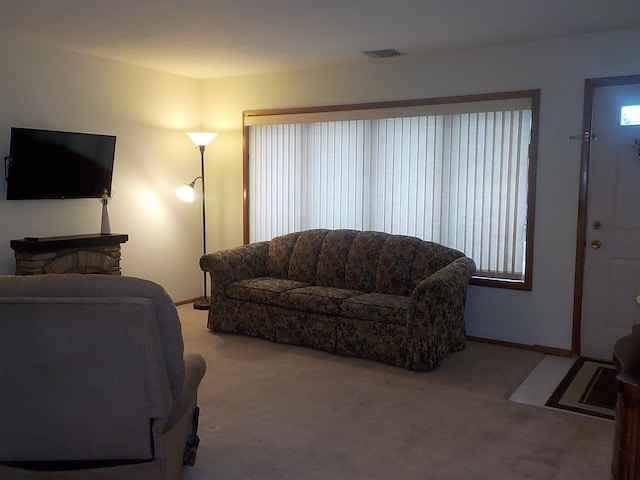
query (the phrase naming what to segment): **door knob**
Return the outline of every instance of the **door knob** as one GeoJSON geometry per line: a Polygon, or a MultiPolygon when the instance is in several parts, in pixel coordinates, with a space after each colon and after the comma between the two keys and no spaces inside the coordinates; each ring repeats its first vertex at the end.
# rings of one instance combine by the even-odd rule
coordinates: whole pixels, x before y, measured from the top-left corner
{"type": "Polygon", "coordinates": [[[594,249],[599,249],[602,245],[600,241],[599,240],[595,240],[591,243],[591,247],[594,249]]]}
{"type": "Polygon", "coordinates": [[[597,220],[595,220],[592,225],[592,227],[594,230],[598,230],[602,228],[602,224],[601,221],[597,220]]]}

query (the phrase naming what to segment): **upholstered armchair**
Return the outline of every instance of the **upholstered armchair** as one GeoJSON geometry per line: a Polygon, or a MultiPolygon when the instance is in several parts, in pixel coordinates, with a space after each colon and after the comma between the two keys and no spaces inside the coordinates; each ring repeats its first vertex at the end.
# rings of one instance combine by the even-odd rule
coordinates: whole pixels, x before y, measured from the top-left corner
{"type": "Polygon", "coordinates": [[[194,464],[197,445],[197,389],[205,371],[205,362],[199,354],[184,355],[181,328],[175,307],[169,296],[159,285],[140,279],[119,276],[70,274],[33,276],[0,276],[0,479],[178,479],[183,476],[186,464],[194,464]]]}

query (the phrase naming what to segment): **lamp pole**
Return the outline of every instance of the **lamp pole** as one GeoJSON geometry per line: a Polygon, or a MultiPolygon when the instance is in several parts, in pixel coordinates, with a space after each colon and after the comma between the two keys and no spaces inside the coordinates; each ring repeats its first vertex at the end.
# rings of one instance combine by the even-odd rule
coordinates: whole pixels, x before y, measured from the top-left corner
{"type": "MultiPolygon", "coordinates": [[[[206,238],[206,209],[205,186],[205,169],[204,156],[205,148],[217,134],[205,132],[187,132],[187,134],[198,148],[199,148],[201,156],[201,172],[202,212],[202,249],[203,255],[206,254],[207,243],[206,238]]],[[[211,306],[210,301],[207,297],[207,274],[203,270],[203,296],[201,301],[196,301],[193,305],[194,309],[203,310],[209,310],[211,306]]]]}
{"type": "MultiPolygon", "coordinates": [[[[202,203],[202,247],[203,255],[206,254],[206,212],[205,189],[205,176],[204,159],[205,145],[198,145],[201,155],[201,181],[202,203]]],[[[194,303],[194,309],[203,310],[209,310],[211,305],[209,300],[207,298],[207,274],[203,270],[203,300],[194,303]]]]}

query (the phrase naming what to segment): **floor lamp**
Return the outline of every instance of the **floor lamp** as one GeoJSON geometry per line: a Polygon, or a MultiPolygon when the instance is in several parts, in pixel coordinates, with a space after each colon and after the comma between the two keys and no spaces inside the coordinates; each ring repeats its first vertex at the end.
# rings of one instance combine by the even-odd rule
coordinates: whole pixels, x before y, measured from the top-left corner
{"type": "MultiPolygon", "coordinates": [[[[201,175],[197,177],[190,183],[185,185],[178,190],[178,194],[183,201],[193,202],[195,197],[194,188],[196,182],[199,178],[201,180],[202,204],[202,243],[203,255],[206,254],[206,218],[205,179],[204,154],[206,146],[216,137],[217,133],[201,132],[187,132],[187,134],[199,149],[201,154],[201,175]]],[[[203,297],[201,301],[194,302],[193,307],[199,310],[208,310],[210,307],[210,302],[207,295],[207,274],[203,271],[203,297]]]]}

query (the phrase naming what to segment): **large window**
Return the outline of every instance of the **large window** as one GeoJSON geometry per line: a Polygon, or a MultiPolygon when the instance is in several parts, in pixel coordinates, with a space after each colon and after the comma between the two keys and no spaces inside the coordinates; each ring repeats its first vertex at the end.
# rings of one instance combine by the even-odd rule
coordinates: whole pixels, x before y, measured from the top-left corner
{"type": "Polygon", "coordinates": [[[534,184],[539,90],[476,96],[304,109],[245,112],[245,241],[262,241],[289,232],[313,228],[350,228],[416,236],[458,249],[475,260],[478,270],[472,283],[531,289],[534,184]]]}

